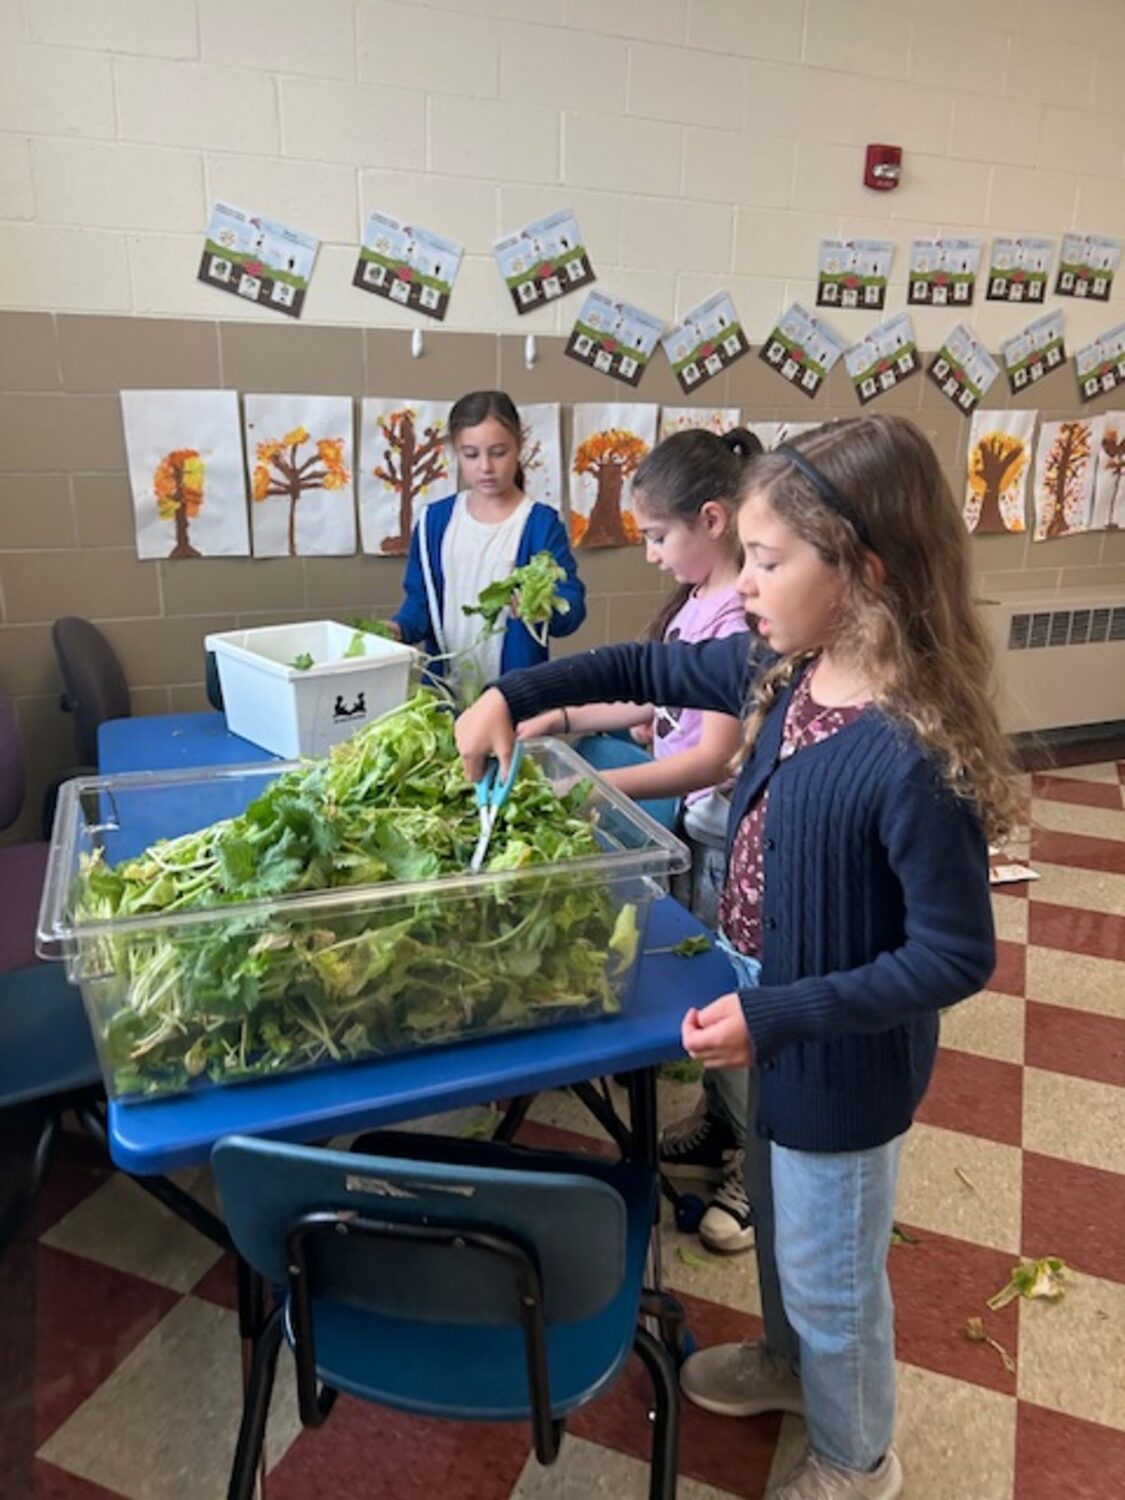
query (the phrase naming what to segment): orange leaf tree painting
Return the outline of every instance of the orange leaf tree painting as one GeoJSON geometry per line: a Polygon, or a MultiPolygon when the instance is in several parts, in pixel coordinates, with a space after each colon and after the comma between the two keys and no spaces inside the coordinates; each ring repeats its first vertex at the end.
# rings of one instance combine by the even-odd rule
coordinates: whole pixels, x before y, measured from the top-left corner
{"type": "Polygon", "coordinates": [[[984,434],[973,447],[969,461],[969,485],[974,494],[980,497],[980,511],[976,530],[983,533],[1023,529],[1022,518],[1017,526],[1005,521],[1001,508],[1001,498],[1017,491],[1026,470],[1029,457],[1027,447],[1021,438],[1005,431],[984,434]]]}
{"type": "Polygon", "coordinates": [[[413,504],[416,496],[425,496],[431,485],[446,475],[448,468],[445,431],[442,423],[425,427],[420,440],[416,427],[416,413],[411,408],[402,408],[378,419],[379,429],[386,442],[382,461],[373,471],[375,477],[391,488],[399,499],[398,534],[382,538],[379,551],[389,555],[405,555],[409,548],[413,519],[413,504]]]}
{"type": "Polygon", "coordinates": [[[1120,430],[1107,426],[1101,445],[1106,467],[1113,477],[1113,484],[1105,529],[1120,529],[1121,523],[1116,518],[1116,510],[1123,476],[1125,476],[1125,430],[1120,430]]]}
{"type": "Polygon", "coordinates": [[[1043,489],[1050,506],[1039,529],[1042,537],[1051,538],[1082,528],[1084,521],[1082,510],[1088,498],[1086,472],[1091,451],[1089,423],[1082,421],[1060,422],[1058,432],[1049,450],[1043,480],[1043,489]]]}
{"type": "Polygon", "coordinates": [[[596,498],[586,523],[579,533],[572,525],[573,545],[587,548],[629,545],[637,536],[635,524],[630,535],[622,509],[624,480],[635,471],[648,450],[648,445],[636,434],[622,428],[609,428],[592,434],[582,442],[574,454],[571,467],[576,474],[592,476],[596,483],[596,498]]]}
{"type": "Polygon", "coordinates": [[[343,490],[350,480],[350,473],[344,461],[344,438],[327,438],[316,440],[313,452],[304,457],[299,451],[312,440],[306,427],[298,426],[279,439],[259,442],[256,449],[257,460],[252,477],[252,496],[256,503],[276,496],[287,497],[289,501],[288,534],[288,555],[296,556],[296,515],[298,502],[302,494],[312,489],[343,490]]]}
{"type": "Polygon", "coordinates": [[[154,471],[153,488],[158,514],[162,520],[173,520],[175,525],[175,543],[168,556],[174,558],[195,558],[202,555],[189,541],[189,522],[199,514],[203,504],[205,468],[204,460],[196,449],[172,450],[160,462],[154,471]]]}

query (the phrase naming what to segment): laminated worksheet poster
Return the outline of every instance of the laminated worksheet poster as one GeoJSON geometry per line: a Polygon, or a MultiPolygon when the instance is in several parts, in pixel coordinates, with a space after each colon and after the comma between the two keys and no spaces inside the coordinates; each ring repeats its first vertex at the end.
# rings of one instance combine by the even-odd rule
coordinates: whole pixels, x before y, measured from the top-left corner
{"type": "Polygon", "coordinates": [[[1060,263],[1054,291],[1058,295],[1108,302],[1111,294],[1114,276],[1120,261],[1122,242],[1113,237],[1067,233],[1063,236],[1060,253],[1060,263]]]}
{"type": "Polygon", "coordinates": [[[250,472],[252,534],[255,557],[351,555],[357,550],[352,445],[353,411],[351,397],[247,394],[244,403],[247,464],[250,472]]]}
{"type": "Polygon", "coordinates": [[[226,204],[216,203],[213,207],[197,278],[206,284],[290,317],[300,317],[319,246],[317,238],[279,222],[226,204]]]}
{"type": "Polygon", "coordinates": [[[518,314],[529,312],[595,280],[595,274],[573,210],[564,209],[532,222],[494,242],[493,254],[518,314]]]}
{"type": "Polygon", "coordinates": [[[662,339],[662,345],[682,389],[688,394],[721,373],[733,362],[749,352],[749,346],[730,295],[722,290],[694,309],[662,339]]]}
{"type": "Polygon", "coordinates": [[[639,383],[664,328],[664,320],[594,288],[587,296],[580,310],[566,347],[566,355],[617,380],[635,386],[639,383]]]}
{"type": "Polygon", "coordinates": [[[987,300],[1042,304],[1045,300],[1055,241],[1047,238],[1021,237],[993,239],[991,246],[991,258],[987,281],[987,300]]]}
{"type": "Polygon", "coordinates": [[[654,404],[578,404],[573,407],[573,436],[569,470],[570,534],[573,547],[584,550],[640,544],[642,540],[633,515],[631,500],[631,477],[656,441],[658,406],[654,404]]]}
{"type": "Polygon", "coordinates": [[[449,403],[398,398],[365,398],[361,406],[360,451],[360,531],[363,552],[371,554],[403,557],[409,550],[412,529],[429,502],[456,492],[456,462],[448,438],[449,403]]]}
{"type": "Polygon", "coordinates": [[[1074,358],[1075,371],[1081,398],[1084,403],[1112,391],[1125,383],[1125,324],[1120,324],[1102,334],[1090,344],[1078,350],[1074,358]]]}
{"type": "Polygon", "coordinates": [[[818,260],[817,305],[846,309],[881,310],[885,304],[887,281],[894,250],[893,242],[870,240],[826,240],[821,242],[818,260]]]}
{"type": "Polygon", "coordinates": [[[829,371],[844,352],[846,344],[828,325],[808,312],[800,303],[793,303],[766,339],[758,355],[784,379],[810,398],[815,397],[829,371]]]}
{"type": "Polygon", "coordinates": [[[202,556],[246,556],[250,553],[242,443],[237,392],[210,390],[124,390],[121,397],[129,476],[134,506],[138,557],[143,559],[162,558],[192,559],[202,556]]]}
{"type": "Polygon", "coordinates": [[[911,247],[907,302],[914,305],[966,307],[973,302],[975,284],[983,243],[978,239],[935,238],[913,240],[911,247]]]}
{"type": "Polygon", "coordinates": [[[973,413],[968,448],[968,470],[963,512],[967,530],[980,533],[1024,532],[1026,528],[1026,498],[1037,412],[1021,410],[978,410],[973,413]]]}
{"type": "Polygon", "coordinates": [[[1035,519],[1033,539],[1038,542],[1084,532],[1090,525],[1097,460],[1106,418],[1100,417],[1042,423],[1037,448],[1033,496],[1035,519]]]}
{"type": "Polygon", "coordinates": [[[948,399],[962,412],[971,413],[999,375],[1000,367],[967,326],[958,323],[950,332],[930,363],[927,373],[948,399]]]}
{"type": "Polygon", "coordinates": [[[521,426],[521,465],[524,477],[523,492],[532,500],[560,509],[562,501],[562,456],[560,432],[561,408],[558,403],[522,405],[519,410],[521,426]]]}
{"type": "Polygon", "coordinates": [[[444,320],[463,253],[462,246],[425,229],[408,224],[384,213],[372,212],[368,217],[353,280],[355,286],[405,308],[418,311],[437,320],[444,320]]]}
{"type": "Polygon", "coordinates": [[[1066,360],[1062,313],[1053,311],[1036,320],[1015,337],[1001,345],[1001,353],[1011,392],[1015,395],[1035,384],[1053,371],[1061,368],[1066,360]]]}
{"type": "Polygon", "coordinates": [[[860,401],[864,404],[893,389],[904,380],[917,373],[921,367],[909,314],[901,313],[873,329],[845,352],[845,364],[860,401]]]}

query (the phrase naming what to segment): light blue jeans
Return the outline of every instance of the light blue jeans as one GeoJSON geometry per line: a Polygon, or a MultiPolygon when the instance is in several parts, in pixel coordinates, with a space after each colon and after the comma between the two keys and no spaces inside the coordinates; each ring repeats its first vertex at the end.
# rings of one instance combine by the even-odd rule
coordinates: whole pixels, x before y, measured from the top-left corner
{"type": "MultiPolygon", "coordinates": [[[[745,1153],[746,1187],[753,1217],[766,1347],[799,1369],[811,1448],[831,1462],[862,1471],[875,1467],[891,1443],[895,1409],[894,1312],[887,1267],[902,1136],[870,1150],[837,1153],[797,1151],[763,1139],[756,1132],[758,1071],[751,1069],[745,1153]]],[[[739,988],[753,987],[760,981],[760,963],[734,950],[720,934],[719,943],[735,968],[739,988]]]]}

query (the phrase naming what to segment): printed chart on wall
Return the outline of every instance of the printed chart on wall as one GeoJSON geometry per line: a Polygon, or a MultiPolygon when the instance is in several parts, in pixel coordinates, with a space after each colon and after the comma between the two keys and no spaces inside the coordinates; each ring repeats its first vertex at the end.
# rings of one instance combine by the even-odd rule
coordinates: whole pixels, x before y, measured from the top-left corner
{"type": "Polygon", "coordinates": [[[930,363],[927,373],[948,399],[962,412],[972,412],[999,375],[1000,367],[968,327],[959,323],[950,332],[930,363]]]}
{"type": "Polygon", "coordinates": [[[573,407],[573,439],[569,470],[570,534],[573,547],[585,550],[640,544],[641,539],[631,508],[631,477],[656,440],[658,407],[654,404],[578,404],[573,407]]]}
{"type": "Polygon", "coordinates": [[[620,381],[635,386],[639,383],[664,328],[663,320],[628,303],[617,300],[596,289],[588,294],[580,310],[566,347],[566,355],[620,381]]]}
{"type": "Polygon", "coordinates": [[[456,465],[447,435],[449,403],[385,398],[364,398],[361,407],[360,467],[360,528],[362,549],[365,553],[388,556],[405,556],[409,549],[412,528],[429,502],[452,493],[456,487],[456,465]]]}
{"type": "Polygon", "coordinates": [[[562,457],[560,433],[561,409],[559,403],[545,403],[520,406],[521,436],[521,465],[524,477],[523,490],[530,499],[560,509],[562,500],[562,457]]]}
{"type": "Polygon", "coordinates": [[[988,300],[1042,304],[1045,300],[1055,241],[1048,238],[1016,238],[999,238],[992,241],[986,295],[988,300]]]}
{"type": "Polygon", "coordinates": [[[1102,334],[1090,344],[1076,351],[1074,362],[1080,396],[1085,403],[1125,384],[1125,324],[1120,324],[1102,334]]]}
{"type": "Polygon", "coordinates": [[[517,311],[523,315],[596,279],[575,214],[570,210],[561,210],[502,237],[494,243],[493,254],[517,311]]]}
{"type": "Polygon", "coordinates": [[[232,391],[124,390],[121,397],[130,482],[134,506],[138,557],[144,559],[161,558],[192,559],[204,556],[248,556],[250,547],[237,393],[232,391]]]}
{"type": "Polygon", "coordinates": [[[894,251],[894,243],[874,240],[826,240],[821,242],[818,259],[817,305],[851,309],[881,310],[885,304],[887,280],[894,251]]]}
{"type": "Polygon", "coordinates": [[[1125,429],[1125,410],[1105,413],[1099,453],[1091,522],[1091,530],[1125,530],[1125,429]]]}
{"type": "Polygon", "coordinates": [[[973,414],[968,447],[968,471],[963,513],[968,531],[981,533],[1025,532],[1026,494],[1037,412],[1030,411],[976,410],[973,414]]]}
{"type": "Polygon", "coordinates": [[[722,290],[694,309],[661,340],[664,350],[682,389],[688,394],[719,374],[733,362],[749,352],[749,345],[730,295],[722,290]]]}
{"type": "Polygon", "coordinates": [[[1050,373],[1062,367],[1066,359],[1062,313],[1051,312],[1036,320],[1015,337],[1001,345],[1001,355],[1007,375],[1011,392],[1016,394],[1034,385],[1050,373]]]}
{"type": "Polygon", "coordinates": [[[973,302],[976,278],[983,244],[979,239],[915,239],[911,245],[907,301],[912,305],[967,307],[973,302]]]}
{"type": "Polygon", "coordinates": [[[766,339],[758,355],[787,381],[811,398],[815,396],[832,367],[844,352],[846,343],[822,321],[811,314],[800,303],[793,303],[766,339]]]}
{"type": "Polygon", "coordinates": [[[766,450],[771,450],[806,432],[813,431],[824,424],[816,422],[782,421],[772,422],[749,422],[745,424],[749,430],[758,437],[766,450]]]}
{"type": "Polygon", "coordinates": [[[430,231],[403,222],[387,214],[372,212],[367,219],[353,281],[356,287],[438,320],[444,319],[460,265],[463,251],[461,246],[430,231]]]}
{"type": "Polygon", "coordinates": [[[319,244],[318,239],[274,220],[217,202],[213,206],[198,275],[200,281],[259,305],[295,318],[301,315],[319,244]]]}
{"type": "Polygon", "coordinates": [[[1102,301],[1109,301],[1114,277],[1121,257],[1122,241],[1111,237],[1067,233],[1062,238],[1059,268],[1054,290],[1059,295],[1102,301]]]}
{"type": "Polygon", "coordinates": [[[1106,421],[1100,417],[1043,423],[1040,429],[1036,458],[1033,498],[1035,519],[1033,539],[1037,542],[1084,532],[1089,529],[1098,452],[1106,421]]]}
{"type": "Polygon", "coordinates": [[[696,407],[663,407],[660,414],[659,437],[661,441],[675,433],[697,429],[708,430],[720,436],[740,425],[740,408],[712,408],[700,406],[696,407]]]}
{"type": "Polygon", "coordinates": [[[902,312],[872,330],[845,352],[845,364],[861,404],[865,404],[894,388],[921,368],[910,315],[902,312]]]}
{"type": "Polygon", "coordinates": [[[262,557],[331,555],[351,555],[357,550],[352,451],[352,402],[350,397],[246,394],[244,404],[247,461],[251,468],[251,514],[254,555],[262,557]]]}

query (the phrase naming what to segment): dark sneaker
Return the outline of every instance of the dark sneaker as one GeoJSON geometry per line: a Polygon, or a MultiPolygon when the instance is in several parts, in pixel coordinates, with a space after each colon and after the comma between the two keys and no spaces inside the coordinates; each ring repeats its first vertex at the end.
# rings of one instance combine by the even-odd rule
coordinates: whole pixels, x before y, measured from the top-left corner
{"type": "Polygon", "coordinates": [[[904,1481],[900,1460],[891,1448],[874,1471],[866,1472],[848,1469],[830,1462],[811,1450],[781,1485],[766,1490],[765,1500],[895,1500],[902,1494],[904,1481]]]}
{"type": "Polygon", "coordinates": [[[718,1345],[693,1353],[681,1366],[680,1381],[683,1394],[697,1406],[719,1415],[741,1417],[776,1411],[802,1414],[804,1409],[799,1378],[785,1362],[775,1357],[759,1342],[718,1345]]]}
{"type": "Polygon", "coordinates": [[[722,1182],[727,1174],[736,1151],[734,1133],[726,1122],[707,1112],[705,1099],[692,1114],[670,1125],[662,1132],[660,1146],[660,1169],[666,1177],[722,1182]]]}
{"type": "Polygon", "coordinates": [[[699,1227],[700,1239],[707,1249],[720,1254],[736,1254],[751,1249],[754,1243],[754,1231],[744,1178],[742,1152],[738,1151],[735,1156],[727,1175],[709,1202],[699,1227]]]}

